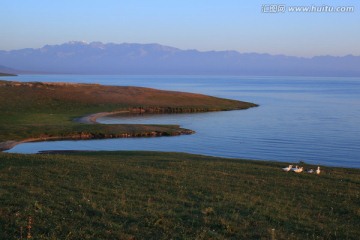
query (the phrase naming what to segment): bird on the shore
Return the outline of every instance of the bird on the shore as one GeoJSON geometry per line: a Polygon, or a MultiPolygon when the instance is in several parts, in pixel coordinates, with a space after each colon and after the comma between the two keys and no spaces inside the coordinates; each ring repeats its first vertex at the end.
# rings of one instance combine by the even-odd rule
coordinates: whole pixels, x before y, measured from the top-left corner
{"type": "Polygon", "coordinates": [[[287,172],[291,170],[293,165],[289,165],[288,167],[282,168],[282,170],[287,172]]]}
{"type": "Polygon", "coordinates": [[[301,173],[303,171],[303,167],[299,167],[301,168],[298,168],[294,170],[292,170],[296,173],[301,173]]]}
{"type": "Polygon", "coordinates": [[[314,170],[312,169],[308,170],[307,169],[307,173],[311,173],[310,174],[314,173],[314,170]]]}
{"type": "Polygon", "coordinates": [[[297,164],[296,166],[295,166],[295,167],[290,170],[295,171],[298,169],[299,169],[297,164]]]}
{"type": "Polygon", "coordinates": [[[316,174],[320,174],[320,167],[318,165],[316,172],[316,174]]]}

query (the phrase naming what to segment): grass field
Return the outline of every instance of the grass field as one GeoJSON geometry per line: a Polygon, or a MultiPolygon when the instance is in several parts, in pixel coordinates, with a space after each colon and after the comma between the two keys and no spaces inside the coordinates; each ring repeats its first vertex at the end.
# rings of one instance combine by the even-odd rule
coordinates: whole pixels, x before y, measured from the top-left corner
{"type": "Polygon", "coordinates": [[[81,152],[56,155],[21,155],[0,153],[0,239],[19,239],[22,227],[25,234],[28,216],[33,218],[31,233],[34,239],[270,239],[274,228],[275,239],[357,239],[360,234],[360,171],[355,169],[324,168],[321,175],[288,173],[280,169],[287,164],[281,163],[225,159],[178,153],[134,152],[81,152]]]}

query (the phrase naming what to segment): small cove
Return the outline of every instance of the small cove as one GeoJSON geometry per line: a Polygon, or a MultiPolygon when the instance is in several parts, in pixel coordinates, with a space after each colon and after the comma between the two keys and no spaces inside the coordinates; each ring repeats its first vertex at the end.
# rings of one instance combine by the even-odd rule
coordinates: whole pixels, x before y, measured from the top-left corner
{"type": "Polygon", "coordinates": [[[242,158],[293,162],[304,161],[308,163],[332,166],[339,166],[360,168],[360,80],[351,78],[253,77],[223,77],[191,76],[118,76],[46,75],[38,76],[26,75],[17,77],[15,81],[47,81],[80,82],[97,83],[109,85],[122,85],[143,86],[161,89],[194,92],[257,103],[260,107],[239,111],[217,112],[190,114],[172,114],[111,116],[99,118],[100,123],[124,123],[177,124],[197,132],[193,135],[174,137],[119,139],[94,140],[82,141],[63,141],[28,143],[20,144],[8,152],[31,153],[46,150],[144,150],[185,152],[233,158],[242,158]]]}

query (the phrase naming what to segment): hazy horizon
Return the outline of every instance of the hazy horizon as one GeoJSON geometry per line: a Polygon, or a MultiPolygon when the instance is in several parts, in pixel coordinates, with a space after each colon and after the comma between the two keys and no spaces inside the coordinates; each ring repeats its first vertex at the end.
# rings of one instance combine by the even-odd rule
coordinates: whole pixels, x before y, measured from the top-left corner
{"type": "Polygon", "coordinates": [[[306,56],[299,56],[283,54],[273,54],[265,52],[241,52],[237,50],[233,49],[221,50],[209,49],[211,50],[202,50],[194,48],[182,48],[175,46],[168,45],[156,42],[141,43],[137,42],[111,42],[93,41],[87,42],[89,41],[79,40],[69,40],[69,41],[58,43],[50,44],[46,44],[42,46],[38,47],[29,47],[13,49],[0,49],[0,51],[5,51],[9,52],[14,51],[27,49],[31,49],[38,50],[43,48],[47,46],[60,46],[66,44],[77,43],[75,44],[82,43],[88,45],[98,43],[106,45],[109,44],[115,44],[119,45],[124,44],[128,44],[151,45],[160,45],[164,47],[176,48],[177,49],[184,51],[188,51],[193,50],[201,52],[216,52],[233,51],[237,52],[241,54],[254,54],[267,55],[278,56],[297,57],[301,58],[310,59],[316,57],[342,57],[351,56],[360,57],[360,54],[356,55],[354,54],[334,55],[326,54],[322,55],[306,56]]]}
{"type": "Polygon", "coordinates": [[[186,75],[190,74],[217,75],[241,75],[296,76],[360,76],[360,56],[348,56],[343,57],[321,56],[311,58],[295,57],[283,55],[275,55],[252,53],[240,53],[236,51],[207,51],[187,50],[156,44],[104,44],[97,42],[86,44],[82,42],[72,42],[59,45],[48,45],[39,49],[26,48],[13,51],[0,51],[0,65],[14,69],[13,73],[20,73],[24,71],[33,72],[62,73],[89,74],[148,74],[152,75],[161,74],[179,74],[186,75]]]}
{"type": "Polygon", "coordinates": [[[56,1],[32,0],[26,1],[14,0],[1,2],[2,14],[0,25],[2,32],[2,38],[0,49],[7,50],[30,48],[40,48],[47,44],[52,45],[73,41],[127,43],[156,43],[181,49],[196,49],[200,51],[219,51],[232,50],[242,53],[254,53],[302,57],[325,56],[344,56],[349,55],[360,56],[360,31],[356,31],[360,17],[358,10],[360,6],[360,2],[353,0],[343,1],[339,0],[325,1],[294,0],[286,3],[261,1],[241,2],[233,0],[222,2],[210,0],[168,2],[164,0],[152,1],[114,1],[84,0],[72,1],[68,0],[56,1]],[[318,12],[291,12],[289,8],[293,6],[325,8],[318,12]],[[353,7],[352,12],[327,12],[325,7],[353,7]],[[270,6],[285,7],[282,12],[269,12],[270,6]]]}

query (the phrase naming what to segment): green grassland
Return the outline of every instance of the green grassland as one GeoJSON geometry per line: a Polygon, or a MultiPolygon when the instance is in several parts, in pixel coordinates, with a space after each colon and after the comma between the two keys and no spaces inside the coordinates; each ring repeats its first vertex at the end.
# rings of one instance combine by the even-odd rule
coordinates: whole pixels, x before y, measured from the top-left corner
{"type": "Polygon", "coordinates": [[[109,125],[76,123],[74,119],[91,113],[125,110],[134,112],[169,113],[218,111],[242,109],[256,106],[255,104],[189,93],[166,91],[136,87],[123,87],[105,86],[94,84],[43,83],[37,82],[27,83],[0,81],[0,142],[13,141],[20,141],[26,139],[43,139],[60,138],[64,139],[83,138],[96,138],[119,137],[126,133],[132,136],[145,136],[155,132],[158,135],[175,135],[190,132],[175,125],[109,125]]]}
{"type": "Polygon", "coordinates": [[[271,239],[273,228],[276,239],[358,239],[360,232],[360,171],[356,169],[324,168],[321,175],[302,173],[282,172],[283,163],[225,159],[179,153],[137,152],[75,152],[52,155],[24,155],[0,153],[0,239],[20,239],[22,226],[25,234],[28,216],[33,218],[31,233],[34,239],[271,239]]]}

